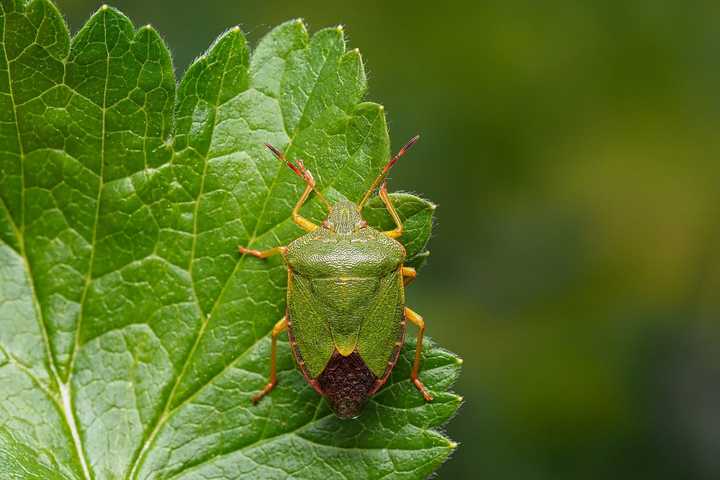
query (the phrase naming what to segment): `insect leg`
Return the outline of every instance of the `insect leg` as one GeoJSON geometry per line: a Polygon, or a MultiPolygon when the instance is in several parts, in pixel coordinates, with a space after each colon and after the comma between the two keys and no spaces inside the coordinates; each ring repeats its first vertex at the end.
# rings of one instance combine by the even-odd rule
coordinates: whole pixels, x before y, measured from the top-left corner
{"type": "Polygon", "coordinates": [[[405,318],[411,322],[419,328],[417,339],[417,343],[414,362],[411,373],[411,378],[416,387],[422,394],[426,401],[432,401],[432,397],[428,392],[418,377],[419,368],[421,359],[422,347],[425,325],[423,318],[418,314],[409,308],[405,307],[404,312],[405,318]]]}
{"type": "Polygon", "coordinates": [[[389,196],[387,190],[386,181],[381,186],[379,191],[379,195],[396,225],[395,229],[389,231],[383,232],[386,235],[391,238],[397,238],[401,236],[403,232],[403,225],[401,220],[396,210],[395,209],[389,196]]]}
{"type": "Polygon", "coordinates": [[[239,246],[238,249],[241,254],[246,254],[254,256],[258,258],[264,259],[274,255],[279,254],[285,255],[287,252],[287,247],[283,246],[276,247],[266,250],[262,251],[239,246]]]}
{"type": "Polygon", "coordinates": [[[302,217],[299,213],[300,209],[309,196],[312,191],[315,191],[319,199],[330,209],[331,207],[329,203],[322,193],[316,188],[316,184],[313,175],[304,165],[303,161],[299,158],[294,161],[289,161],[281,151],[269,144],[265,144],[277,159],[283,162],[301,178],[305,181],[307,185],[300,199],[299,199],[292,212],[293,221],[303,229],[310,232],[315,230],[319,227],[309,220],[302,217]]]}
{"type": "Polygon", "coordinates": [[[411,267],[407,267],[403,266],[401,269],[401,274],[403,278],[403,285],[406,286],[413,282],[418,274],[415,269],[411,267]]]}
{"type": "Polygon", "coordinates": [[[299,214],[299,210],[307,199],[314,188],[314,183],[308,183],[301,197],[296,204],[292,211],[292,218],[295,223],[303,229],[309,232],[315,231],[319,227],[309,220],[303,217],[299,214]]]}
{"type": "Polygon", "coordinates": [[[288,328],[287,316],[284,316],[281,320],[276,323],[272,330],[271,337],[271,364],[269,380],[267,384],[259,394],[255,395],[252,399],[253,404],[257,404],[260,400],[274,388],[277,383],[276,372],[276,363],[277,337],[288,328]]]}

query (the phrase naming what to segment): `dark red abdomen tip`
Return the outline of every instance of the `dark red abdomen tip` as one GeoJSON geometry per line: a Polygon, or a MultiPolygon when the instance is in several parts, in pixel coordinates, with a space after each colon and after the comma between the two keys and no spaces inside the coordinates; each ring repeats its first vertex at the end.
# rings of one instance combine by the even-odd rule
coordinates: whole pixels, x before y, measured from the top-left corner
{"type": "Polygon", "coordinates": [[[370,370],[356,351],[345,358],[335,351],[321,374],[317,379],[319,386],[336,415],[341,418],[354,418],[359,415],[368,399],[370,393],[378,379],[370,370]]]}

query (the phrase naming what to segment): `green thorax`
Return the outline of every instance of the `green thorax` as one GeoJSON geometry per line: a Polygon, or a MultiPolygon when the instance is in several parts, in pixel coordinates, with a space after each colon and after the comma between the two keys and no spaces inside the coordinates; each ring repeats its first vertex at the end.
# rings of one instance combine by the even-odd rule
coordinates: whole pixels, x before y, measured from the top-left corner
{"type": "Polygon", "coordinates": [[[355,205],[349,202],[339,202],[334,207],[322,227],[299,238],[288,245],[287,259],[292,277],[288,292],[288,307],[294,333],[307,368],[313,377],[319,375],[335,348],[346,357],[356,349],[377,376],[382,375],[395,343],[401,334],[400,325],[404,296],[399,268],[406,257],[403,245],[364,223],[355,205]]]}
{"type": "Polygon", "coordinates": [[[341,276],[364,277],[381,277],[401,265],[405,257],[405,249],[400,243],[388,237],[380,231],[368,226],[359,213],[355,204],[348,201],[341,201],[334,206],[322,227],[299,238],[289,244],[287,258],[289,265],[293,271],[311,278],[341,276]]]}

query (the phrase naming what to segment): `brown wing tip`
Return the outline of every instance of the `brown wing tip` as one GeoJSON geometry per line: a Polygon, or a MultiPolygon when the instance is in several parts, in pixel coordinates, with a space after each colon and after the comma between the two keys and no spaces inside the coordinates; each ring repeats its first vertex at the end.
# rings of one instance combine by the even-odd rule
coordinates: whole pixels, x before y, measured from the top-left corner
{"type": "Polygon", "coordinates": [[[360,414],[368,399],[371,391],[376,383],[377,378],[368,367],[356,351],[348,356],[343,356],[335,351],[317,381],[323,394],[327,399],[332,409],[339,418],[356,418],[360,414]]]}

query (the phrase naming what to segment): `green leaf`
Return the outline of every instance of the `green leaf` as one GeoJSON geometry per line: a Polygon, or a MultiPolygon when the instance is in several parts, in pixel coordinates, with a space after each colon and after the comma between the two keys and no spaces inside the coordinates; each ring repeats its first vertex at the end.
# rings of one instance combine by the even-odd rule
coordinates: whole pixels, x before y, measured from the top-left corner
{"type": "MultiPolygon", "coordinates": [[[[436,399],[426,404],[408,379],[414,344],[410,339],[388,385],[372,400],[359,420],[339,421],[295,369],[284,337],[279,343],[279,386],[256,407],[249,400],[264,385],[269,368],[269,331],[284,312],[286,273],[281,260],[262,261],[237,255],[237,244],[263,248],[287,243],[301,234],[289,214],[304,185],[271,155],[262,144],[271,142],[293,158],[302,157],[328,197],[359,200],[389,156],[389,140],[382,106],[362,102],[367,85],[359,52],[346,50],[342,28],[323,29],[309,38],[302,21],[286,22],[268,33],[252,54],[238,28],[227,31],[191,66],[177,86],[167,46],[151,27],[136,28],[119,11],[103,6],[72,39],[59,11],[47,0],[0,0],[0,405],[0,471],[9,478],[114,479],[355,478],[425,478],[449,456],[456,445],[434,429],[454,415],[462,399],[448,391],[459,373],[459,359],[427,342],[421,377],[436,399]]],[[[393,197],[408,227],[402,239],[415,265],[423,258],[432,223],[432,204],[402,193],[393,197]]],[[[365,211],[371,225],[393,228],[375,198],[365,211]]],[[[306,216],[321,220],[324,210],[314,199],[303,209],[306,216]]]]}
{"type": "Polygon", "coordinates": [[[3,478],[9,480],[67,480],[67,477],[59,473],[53,468],[43,463],[42,459],[38,457],[38,451],[16,441],[10,433],[4,429],[0,427],[0,468],[2,468],[3,478]]]}

